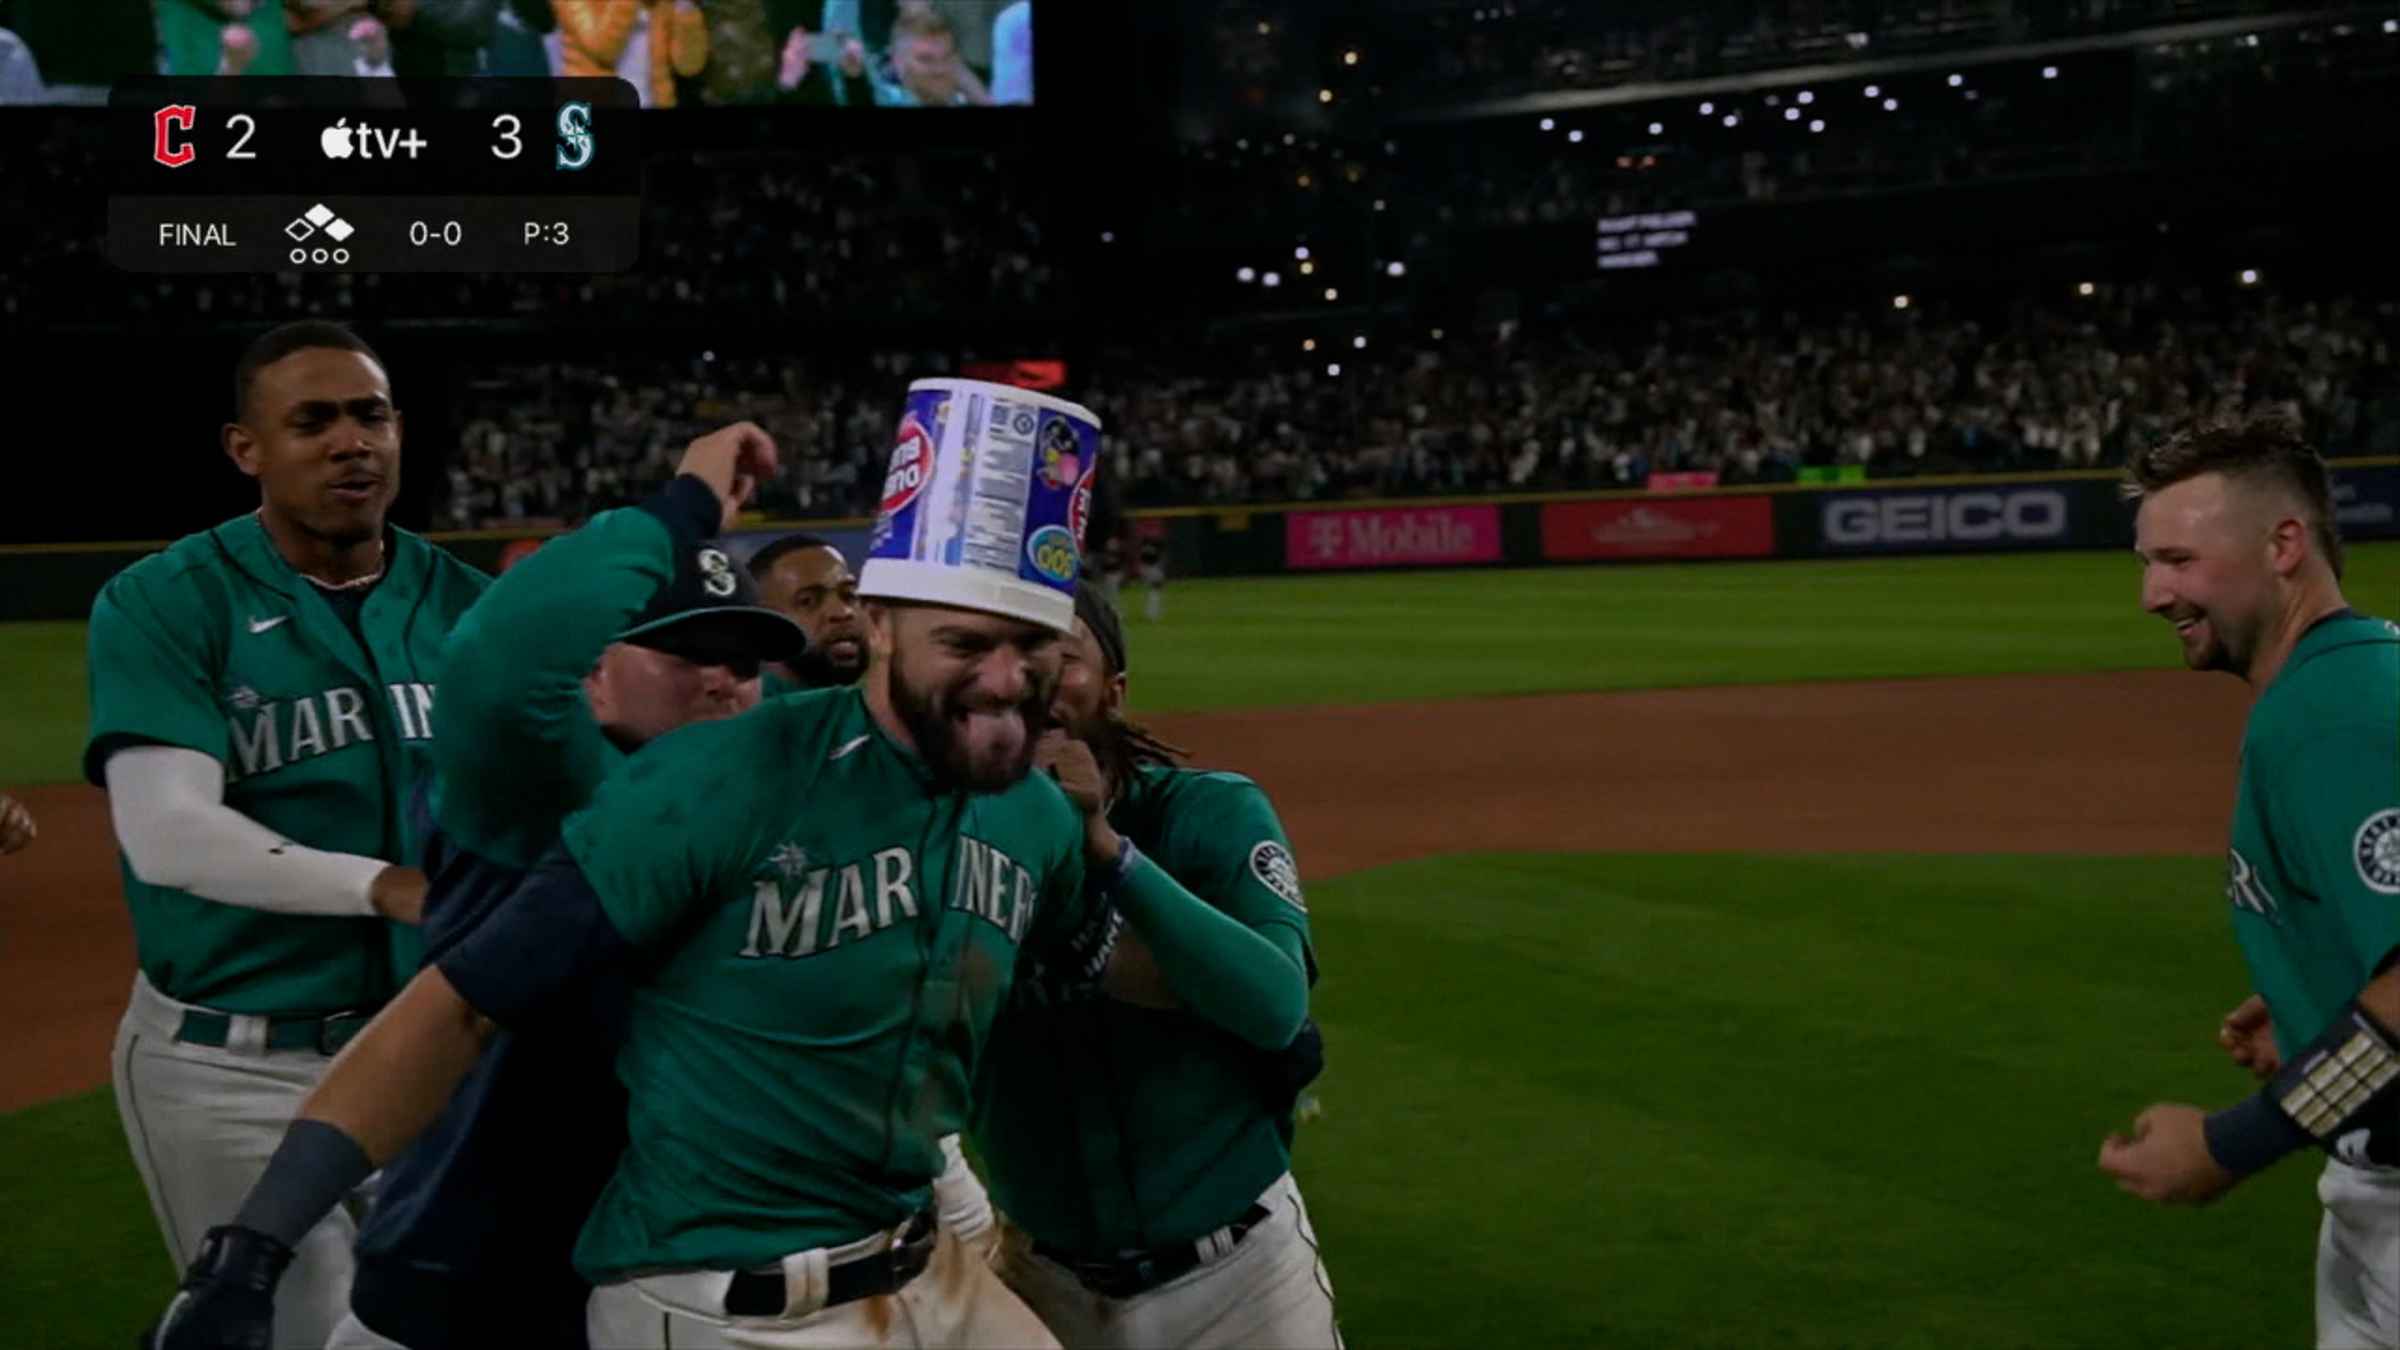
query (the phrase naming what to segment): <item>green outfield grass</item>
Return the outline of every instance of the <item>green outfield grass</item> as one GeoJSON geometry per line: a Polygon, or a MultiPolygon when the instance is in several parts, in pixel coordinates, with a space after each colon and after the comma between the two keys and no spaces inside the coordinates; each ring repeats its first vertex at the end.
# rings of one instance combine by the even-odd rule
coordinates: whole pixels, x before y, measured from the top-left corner
{"type": "MultiPolygon", "coordinates": [[[[1286,706],[1722,683],[2121,669],[2168,666],[2175,658],[2170,633],[2137,609],[2137,570],[2129,555],[2076,553],[1828,562],[1559,568],[1173,582],[1164,623],[1144,622],[1138,585],[1125,593],[1137,706],[1147,711],[1286,706]]],[[[80,625],[0,625],[0,784],[75,780],[85,714],[80,625]]],[[[2354,547],[2348,589],[2361,605],[2390,609],[2400,590],[2400,543],[2354,547]]]]}
{"type": "MultiPolygon", "coordinates": [[[[2296,1157],[2207,1211],[2160,1211],[2117,1193],[2093,1167],[2100,1137],[2154,1099],[2225,1105],[2249,1088],[2210,1043],[2216,1020],[2246,988],[2221,912],[2214,861],[2040,857],[1450,856],[1316,884],[1311,911],[1325,974],[1315,1001],[1330,1049],[1320,1115],[1300,1129],[1300,1169],[1354,1346],[1942,1347],[2300,1346],[2310,1342],[2315,1161],[2296,1157]]],[[[105,1092],[0,1118],[1,1320],[13,1345],[120,1348],[170,1294],[170,1277],[105,1092]]]]}

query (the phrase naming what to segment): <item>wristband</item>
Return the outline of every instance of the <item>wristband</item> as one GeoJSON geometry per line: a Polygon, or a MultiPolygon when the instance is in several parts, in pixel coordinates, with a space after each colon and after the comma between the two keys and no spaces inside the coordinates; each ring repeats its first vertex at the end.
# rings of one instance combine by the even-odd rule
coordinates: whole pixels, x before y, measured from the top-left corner
{"type": "Polygon", "coordinates": [[[2246,1102],[2208,1117],[2204,1129],[2210,1153],[2221,1166],[2240,1175],[2255,1171],[2310,1143],[2328,1147],[2343,1134],[2366,1125],[2379,1110],[2388,1114],[2400,1105],[2400,1041],[2354,1000],[2336,1016],[2329,1028],[2285,1066],[2264,1089],[2246,1102]]]}

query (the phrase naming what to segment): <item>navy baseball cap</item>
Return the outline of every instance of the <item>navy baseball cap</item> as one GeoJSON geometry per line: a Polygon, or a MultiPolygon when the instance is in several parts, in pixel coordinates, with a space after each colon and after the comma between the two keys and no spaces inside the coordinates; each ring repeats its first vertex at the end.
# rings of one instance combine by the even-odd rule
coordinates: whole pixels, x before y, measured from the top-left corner
{"type": "Polygon", "coordinates": [[[807,650],[806,634],[792,619],[762,604],[754,581],[720,548],[713,543],[679,548],[675,576],[615,639],[694,658],[714,655],[763,661],[796,662],[807,650]]]}

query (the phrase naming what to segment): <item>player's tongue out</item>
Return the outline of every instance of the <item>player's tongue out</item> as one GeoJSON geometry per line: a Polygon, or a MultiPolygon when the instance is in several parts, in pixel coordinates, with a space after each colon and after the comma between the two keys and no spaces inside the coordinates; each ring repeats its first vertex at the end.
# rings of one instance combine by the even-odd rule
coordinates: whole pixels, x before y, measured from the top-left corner
{"type": "Polygon", "coordinates": [[[1008,762],[1021,754],[1029,736],[1022,708],[1017,705],[998,705],[989,707],[961,709],[952,716],[960,741],[977,762],[1008,762]]]}

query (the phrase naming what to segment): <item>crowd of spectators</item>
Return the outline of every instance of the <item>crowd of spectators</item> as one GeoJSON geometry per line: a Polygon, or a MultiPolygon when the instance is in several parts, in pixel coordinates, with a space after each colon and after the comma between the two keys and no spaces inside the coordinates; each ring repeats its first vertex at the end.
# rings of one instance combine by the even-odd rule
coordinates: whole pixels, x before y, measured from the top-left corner
{"type": "MultiPolygon", "coordinates": [[[[2192,417],[2273,413],[2296,419],[2328,454],[2400,453],[2400,307],[2349,300],[2291,302],[2250,289],[2226,301],[2148,283],[1988,315],[1924,305],[1869,313],[1736,312],[1613,330],[1562,320],[1377,336],[1364,348],[1333,341],[1323,351],[1111,352],[1071,386],[1102,417],[1128,505],[1180,505],[1644,486],[1653,473],[1713,472],[1724,483],[1792,481],[1807,466],[1856,466],[1871,477],[2108,467],[2192,417]]],[[[477,382],[442,524],[455,527],[564,519],[636,499],[666,477],[681,446],[700,431],[744,416],[762,422],[786,449],[787,473],[766,488],[762,506],[779,514],[839,518],[873,513],[900,389],[910,377],[952,370],[941,355],[889,352],[848,367],[758,357],[598,368],[553,363],[506,368],[477,382]]]]}

